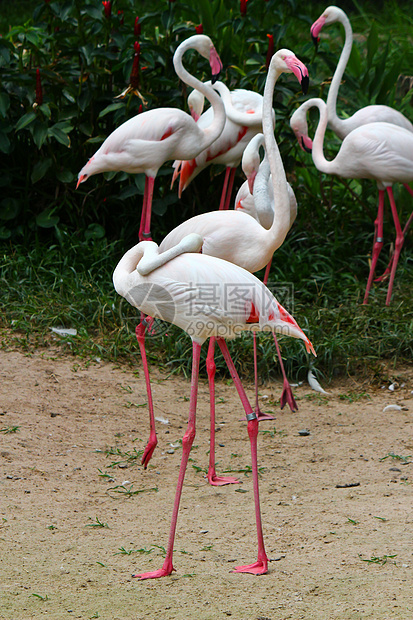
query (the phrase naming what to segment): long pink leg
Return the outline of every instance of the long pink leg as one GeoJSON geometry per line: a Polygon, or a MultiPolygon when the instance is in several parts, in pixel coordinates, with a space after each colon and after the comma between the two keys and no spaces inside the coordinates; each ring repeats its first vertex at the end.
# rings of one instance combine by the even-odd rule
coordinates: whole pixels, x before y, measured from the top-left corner
{"type": "Polygon", "coordinates": [[[376,264],[383,245],[383,225],[384,203],[384,190],[379,190],[379,201],[377,217],[374,224],[375,228],[372,257],[371,265],[363,303],[365,306],[368,302],[368,298],[371,286],[373,281],[376,264]]]}
{"type": "Polygon", "coordinates": [[[257,562],[250,565],[245,565],[236,567],[233,572],[245,572],[259,575],[264,574],[268,571],[268,560],[265,550],[263,537],[259,495],[258,471],[257,452],[258,420],[248,400],[241,382],[230,355],[225,341],[218,337],[217,341],[229,369],[232,378],[235,384],[246,414],[248,422],[248,434],[250,439],[253,482],[255,510],[258,545],[258,551],[257,562]]]}
{"type": "Polygon", "coordinates": [[[153,200],[154,181],[155,181],[154,177],[145,177],[145,186],[140,228],[139,231],[139,241],[147,240],[151,240],[150,226],[151,220],[152,198],[153,200]]]}
{"type": "Polygon", "coordinates": [[[148,366],[145,347],[145,334],[146,326],[144,320],[144,315],[142,312],[141,316],[141,320],[135,331],[139,346],[141,355],[145,379],[148,402],[150,425],[150,436],[142,458],[141,463],[146,470],[148,464],[157,445],[157,438],[156,434],[153,401],[148,366]]]}
{"type": "Polygon", "coordinates": [[[404,241],[403,231],[402,231],[393,194],[392,187],[387,187],[387,191],[389,198],[394,222],[396,230],[396,235],[395,248],[391,270],[388,290],[386,300],[386,305],[390,304],[393,285],[398,262],[400,254],[404,241]]]}
{"type": "Polygon", "coordinates": [[[257,416],[258,421],[272,420],[276,419],[272,415],[262,412],[259,405],[258,386],[258,374],[257,351],[257,337],[255,332],[253,332],[253,346],[254,368],[254,372],[255,394],[255,412],[257,416]]]}
{"type": "Polygon", "coordinates": [[[206,365],[208,377],[210,396],[210,440],[209,463],[208,473],[207,477],[209,482],[212,486],[224,486],[222,485],[241,483],[238,479],[234,477],[217,476],[215,468],[215,377],[216,367],[214,359],[215,342],[215,338],[211,336],[209,343],[206,365]]]}
{"type": "Polygon", "coordinates": [[[227,166],[226,168],[224,182],[221,197],[220,203],[219,210],[225,210],[229,208],[229,204],[233,185],[234,181],[235,171],[237,169],[227,166]]]}
{"type": "Polygon", "coordinates": [[[292,392],[291,387],[287,378],[283,363],[278,341],[274,332],[273,334],[274,342],[276,347],[277,353],[278,358],[283,376],[283,389],[282,394],[280,398],[280,406],[282,410],[287,402],[292,412],[298,411],[298,407],[295,400],[292,392]]]}
{"type": "Polygon", "coordinates": [[[235,177],[236,168],[231,168],[230,170],[229,181],[228,186],[226,191],[226,195],[224,207],[224,210],[228,210],[230,206],[231,200],[232,191],[235,177]]]}
{"type": "MultiPolygon", "coordinates": [[[[283,389],[282,394],[280,398],[280,405],[282,410],[287,402],[291,411],[294,412],[298,410],[298,407],[294,398],[291,387],[287,378],[277,338],[274,332],[273,336],[276,348],[278,358],[283,377],[283,389]]],[[[267,286],[272,260],[272,258],[267,265],[264,277],[263,283],[267,286]]],[[[260,422],[262,418],[263,419],[275,419],[271,416],[265,418],[260,416],[265,416],[266,414],[257,415],[260,422]]],[[[256,397],[256,401],[258,404],[258,397],[256,397]]],[[[253,354],[256,355],[255,349],[253,354]]],[[[255,338],[255,332],[254,335],[255,338]]]]}
{"type": "Polygon", "coordinates": [[[157,570],[141,574],[135,574],[132,576],[141,579],[151,579],[169,575],[175,570],[173,566],[173,548],[176,530],[178,512],[184,479],[190,452],[195,436],[196,411],[198,383],[199,367],[201,348],[200,344],[193,342],[193,352],[192,371],[190,400],[188,425],[182,441],[182,456],[171,522],[167,551],[165,559],[162,568],[157,570]]]}
{"type": "MultiPolygon", "coordinates": [[[[393,264],[394,251],[392,255],[388,264],[383,274],[374,280],[375,282],[379,282],[386,278],[390,273],[391,272],[392,262],[393,264]]],[[[403,237],[405,237],[410,226],[413,220],[413,212],[412,212],[405,225],[403,229],[403,237]]],[[[413,190],[409,185],[405,184],[403,184],[409,193],[413,196],[413,190]]]]}

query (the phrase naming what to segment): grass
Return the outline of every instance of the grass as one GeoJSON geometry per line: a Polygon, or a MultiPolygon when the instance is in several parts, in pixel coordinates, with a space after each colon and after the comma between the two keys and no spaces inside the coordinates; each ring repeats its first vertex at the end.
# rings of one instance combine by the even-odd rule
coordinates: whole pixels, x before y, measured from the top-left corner
{"type": "MultiPolygon", "coordinates": [[[[319,174],[312,164],[310,156],[298,149],[285,122],[279,130],[283,160],[298,199],[299,211],[296,223],[274,258],[270,279],[271,288],[309,336],[317,351],[316,367],[328,379],[349,373],[366,375],[378,383],[389,367],[411,362],[413,355],[413,281],[412,232],[407,236],[400,259],[391,306],[385,307],[386,283],[373,287],[368,307],[362,305],[377,206],[377,189],[371,181],[346,181],[319,174]]],[[[121,219],[108,212],[109,201],[96,211],[96,220],[107,232],[104,238],[90,238],[80,226],[86,205],[74,202],[57,228],[45,229],[18,229],[12,241],[2,241],[0,247],[0,283],[2,290],[0,305],[1,347],[5,350],[17,348],[30,354],[41,348],[58,349],[61,354],[81,357],[87,364],[100,360],[135,365],[139,355],[134,330],[139,313],[117,296],[112,286],[112,272],[122,254],[136,242],[136,227],[126,212],[121,219]],[[50,327],[75,327],[77,335],[61,337],[51,334],[50,327]]],[[[410,14],[395,2],[384,3],[380,11],[374,2],[355,3],[349,12],[354,31],[368,36],[374,16],[383,46],[392,35],[394,45],[388,54],[399,54],[402,59],[401,71],[408,74],[413,61],[410,14]]],[[[180,373],[189,378],[191,370],[191,340],[176,327],[157,325],[148,340],[149,361],[169,373],[180,373]]],[[[303,47],[312,78],[309,96],[322,95],[323,83],[333,70],[342,46],[341,27],[325,28],[325,38],[317,54],[309,41],[303,47]]],[[[154,238],[158,241],[174,226],[197,210],[211,210],[207,198],[212,176],[200,175],[184,194],[181,208],[171,207],[163,217],[154,213],[154,238]]],[[[366,51],[360,42],[362,74],[350,67],[343,84],[340,104],[349,114],[365,104],[373,73],[366,71],[366,51]],[[353,89],[359,76],[366,88],[353,89]]],[[[305,378],[311,361],[300,342],[282,338],[281,344],[286,370],[292,380],[305,378]]],[[[258,337],[258,372],[263,381],[280,375],[272,340],[267,334],[258,337]]],[[[230,350],[241,376],[252,377],[251,335],[245,334],[230,344],[230,350]]],[[[32,3],[18,0],[5,5],[0,21],[3,31],[10,24],[18,24],[32,14],[32,3]]],[[[326,4],[318,3],[290,24],[288,34],[295,38],[321,14],[326,4]]],[[[385,246],[380,257],[378,271],[386,266],[394,229],[387,204],[385,223],[385,246]]],[[[395,200],[400,207],[402,226],[411,211],[413,200],[403,189],[395,185],[395,200]]],[[[406,115],[411,116],[411,100],[398,98],[406,115]]],[[[228,376],[222,357],[217,356],[217,369],[221,376],[228,376]]],[[[330,153],[336,152],[339,142],[328,133],[330,153]]],[[[205,377],[206,346],[204,347],[201,367],[205,377]]],[[[240,172],[235,182],[239,186],[243,179],[240,172]]],[[[77,194],[69,200],[80,201],[81,195],[77,194]]],[[[128,402],[125,407],[144,406],[128,402]]],[[[348,400],[357,398],[349,393],[348,400]]]]}

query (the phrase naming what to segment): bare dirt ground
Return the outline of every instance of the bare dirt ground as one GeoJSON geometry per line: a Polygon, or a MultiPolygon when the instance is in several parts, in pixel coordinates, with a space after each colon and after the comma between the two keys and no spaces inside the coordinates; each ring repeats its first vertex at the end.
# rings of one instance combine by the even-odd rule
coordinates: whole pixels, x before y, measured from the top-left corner
{"type": "Polygon", "coordinates": [[[276,421],[260,423],[259,451],[261,503],[267,552],[271,560],[268,574],[260,577],[229,572],[233,566],[256,560],[256,536],[248,436],[234,388],[223,381],[217,386],[218,471],[237,470],[243,484],[212,489],[200,469],[207,467],[209,411],[207,382],[200,384],[197,435],[184,486],[175,545],[175,574],[164,579],[139,582],[130,574],[161,567],[181,455],[180,441],[187,423],[189,382],[153,372],[156,412],[169,423],[158,422],[159,445],[146,472],[135,453],[143,449],[149,434],[143,376],[129,369],[98,362],[90,364],[46,350],[30,356],[14,351],[0,352],[0,618],[6,620],[57,619],[70,618],[120,620],[246,619],[251,620],[409,619],[413,617],[413,545],[412,458],[413,367],[392,372],[400,387],[393,392],[388,389],[348,380],[327,387],[328,396],[314,392],[305,384],[294,389],[299,407],[298,413],[281,412],[274,401],[279,397],[281,384],[275,383],[261,388],[263,409],[274,412],[276,421]],[[389,404],[402,405],[403,410],[382,411],[389,404]]]}

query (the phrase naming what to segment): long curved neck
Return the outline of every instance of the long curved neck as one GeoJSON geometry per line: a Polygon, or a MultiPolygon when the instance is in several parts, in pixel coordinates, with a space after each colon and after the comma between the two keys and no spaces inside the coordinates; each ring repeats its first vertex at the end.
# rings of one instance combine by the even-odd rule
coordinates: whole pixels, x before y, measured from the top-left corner
{"type": "Polygon", "coordinates": [[[283,164],[276,140],[274,134],[274,126],[272,112],[273,96],[275,85],[282,71],[276,65],[270,64],[264,91],[263,112],[263,129],[266,153],[269,162],[271,173],[274,192],[274,217],[273,222],[268,234],[271,235],[274,246],[274,251],[282,244],[290,227],[290,218],[289,199],[287,185],[287,181],[283,164]]]}
{"type": "Polygon", "coordinates": [[[345,33],[345,42],[333,77],[330,86],[327,99],[328,120],[329,124],[334,131],[339,131],[341,124],[344,121],[338,117],[336,108],[338,93],[342,78],[350,56],[353,42],[353,35],[350,22],[344,11],[340,11],[340,18],[337,20],[343,25],[345,33]]]}
{"type": "Polygon", "coordinates": [[[200,146],[200,150],[205,149],[220,136],[224,127],[226,118],[225,109],[223,102],[217,92],[208,83],[204,83],[188,72],[184,67],[182,61],[183,54],[188,50],[192,48],[191,45],[186,46],[184,41],[176,50],[173,60],[175,70],[180,79],[188,85],[202,93],[209,101],[213,109],[214,113],[213,121],[207,128],[203,129],[204,137],[204,141],[200,146]]]}
{"type": "Polygon", "coordinates": [[[164,265],[168,262],[184,253],[197,253],[202,249],[203,240],[201,236],[196,233],[190,233],[183,238],[178,244],[160,253],[157,245],[152,242],[145,242],[153,244],[147,246],[147,249],[137,266],[137,270],[141,275],[146,276],[156,269],[164,265]]]}
{"type": "Polygon", "coordinates": [[[271,171],[268,159],[269,157],[265,156],[259,167],[259,169],[254,182],[254,189],[253,193],[254,199],[254,204],[259,223],[267,230],[271,228],[274,218],[274,212],[273,195],[270,195],[270,184],[269,186],[271,171]]]}
{"type": "Polygon", "coordinates": [[[329,161],[324,157],[323,145],[325,133],[328,121],[328,112],[326,104],[320,99],[315,98],[307,101],[311,104],[307,109],[314,106],[318,108],[320,115],[312,146],[312,157],[315,165],[319,171],[331,174],[335,174],[335,160],[329,161]]]}
{"type": "Polygon", "coordinates": [[[261,127],[262,121],[262,113],[253,113],[255,114],[241,112],[234,107],[232,99],[231,92],[223,82],[217,81],[212,87],[220,94],[225,106],[225,112],[228,119],[237,124],[247,127],[261,127]]]}

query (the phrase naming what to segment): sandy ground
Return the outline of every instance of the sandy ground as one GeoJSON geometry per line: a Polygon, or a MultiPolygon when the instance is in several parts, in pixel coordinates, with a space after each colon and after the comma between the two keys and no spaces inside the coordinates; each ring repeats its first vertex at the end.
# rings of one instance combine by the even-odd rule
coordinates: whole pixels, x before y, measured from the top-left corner
{"type": "Polygon", "coordinates": [[[392,393],[386,380],[383,388],[347,380],[328,387],[329,395],[320,395],[305,385],[295,388],[299,412],[278,411],[279,383],[261,387],[263,410],[275,412],[276,420],[260,423],[259,450],[261,504],[267,553],[271,559],[268,574],[260,577],[229,572],[235,565],[256,561],[256,537],[248,435],[234,387],[222,381],[217,388],[217,470],[236,470],[243,484],[211,488],[203,474],[208,460],[209,416],[208,389],[205,380],[200,384],[197,433],[184,486],[175,545],[175,574],[164,579],[138,582],[131,573],[159,568],[163,561],[181,452],[180,441],[187,423],[189,384],[185,380],[153,373],[157,414],[169,423],[158,422],[159,445],[146,472],[136,454],[144,448],[148,434],[146,397],[142,375],[125,368],[97,362],[88,365],[72,357],[61,358],[49,350],[29,356],[14,351],[0,352],[0,618],[7,620],[98,618],[110,620],[153,619],[172,620],[232,618],[254,620],[409,619],[413,617],[413,541],[412,462],[413,367],[392,374],[400,386],[392,393]],[[382,411],[389,403],[403,406],[401,410],[382,411]]]}

